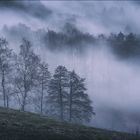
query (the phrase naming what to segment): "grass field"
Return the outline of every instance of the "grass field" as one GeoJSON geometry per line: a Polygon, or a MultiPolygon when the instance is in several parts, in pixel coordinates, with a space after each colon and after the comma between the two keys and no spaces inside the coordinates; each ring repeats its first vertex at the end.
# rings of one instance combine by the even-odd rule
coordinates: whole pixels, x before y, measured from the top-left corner
{"type": "Polygon", "coordinates": [[[56,121],[36,114],[27,112],[21,112],[16,110],[10,109],[0,108],[0,140],[140,140],[140,137],[137,136],[133,134],[117,132],[113,131],[108,131],[106,130],[89,127],[83,126],[82,125],[70,124],[69,123],[56,121]]]}

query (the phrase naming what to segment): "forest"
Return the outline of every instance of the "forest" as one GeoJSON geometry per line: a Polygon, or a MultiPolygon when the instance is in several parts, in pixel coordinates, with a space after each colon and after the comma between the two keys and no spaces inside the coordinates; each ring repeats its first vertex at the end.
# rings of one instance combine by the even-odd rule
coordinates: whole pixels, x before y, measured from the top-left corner
{"type": "MultiPolygon", "coordinates": [[[[10,42],[8,42],[5,38],[1,37],[0,40],[0,60],[1,90],[1,106],[14,108],[19,109],[23,111],[32,111],[44,115],[50,116],[56,119],[64,120],[72,122],[89,122],[95,114],[93,107],[94,105],[91,100],[88,94],[88,90],[86,87],[86,79],[79,76],[74,70],[70,71],[64,65],[60,65],[55,69],[54,73],[49,71],[49,64],[41,59],[40,55],[36,54],[34,51],[34,47],[31,42],[25,38],[22,39],[19,53],[15,53],[9,46],[10,42]]],[[[40,35],[40,39],[46,48],[48,48],[53,52],[63,50],[67,50],[71,53],[77,53],[74,55],[82,54],[86,51],[87,47],[98,47],[102,44],[107,44],[106,46],[115,54],[117,58],[122,59],[130,59],[139,58],[140,48],[140,36],[132,33],[126,34],[121,32],[117,34],[113,33],[109,35],[100,34],[96,36],[86,33],[80,31],[73,25],[68,23],[64,25],[63,32],[58,32],[51,30],[43,31],[43,36],[39,30],[37,35],[40,35]]],[[[26,31],[27,27],[23,25],[19,25],[26,31]]],[[[14,29],[12,29],[11,33],[17,31],[14,29]]]]}
{"type": "Polygon", "coordinates": [[[9,108],[11,104],[22,111],[29,111],[36,112],[42,115],[50,116],[60,120],[79,123],[89,121],[95,113],[93,112],[92,102],[87,94],[87,90],[85,86],[85,79],[80,77],[74,70],[70,71],[64,66],[59,65],[55,70],[53,76],[51,71],[50,73],[47,63],[42,61],[38,55],[34,53],[32,46],[30,41],[29,41],[24,38],[20,46],[20,50],[19,54],[15,54],[12,50],[8,48],[8,43],[5,38],[0,38],[0,67],[1,89],[0,87],[1,94],[1,98],[4,107],[9,108]]]}
{"type": "Polygon", "coordinates": [[[139,25],[140,3],[136,1],[118,1],[114,0],[108,1],[58,1],[30,0],[26,1],[22,0],[1,0],[0,3],[0,137],[4,140],[40,139],[45,140],[49,137],[52,139],[68,139],[73,140],[81,139],[110,140],[139,139],[140,121],[140,113],[139,109],[140,103],[140,90],[139,86],[140,80],[140,30],[139,25]]]}
{"type": "Polygon", "coordinates": [[[117,33],[103,34],[93,35],[85,32],[85,33],[82,32],[76,28],[73,24],[67,23],[66,23],[63,29],[63,32],[57,32],[52,30],[48,30],[48,31],[44,36],[42,40],[46,45],[48,47],[51,49],[59,49],[57,50],[64,49],[77,50],[78,52],[82,52],[86,50],[87,48],[87,44],[92,45],[95,47],[97,46],[98,48],[99,44],[107,44],[114,53],[115,54],[119,57],[126,59],[131,58],[135,58],[139,57],[140,49],[140,36],[139,34],[135,34],[131,32],[126,34],[126,33],[121,32],[121,31],[117,33]]]}

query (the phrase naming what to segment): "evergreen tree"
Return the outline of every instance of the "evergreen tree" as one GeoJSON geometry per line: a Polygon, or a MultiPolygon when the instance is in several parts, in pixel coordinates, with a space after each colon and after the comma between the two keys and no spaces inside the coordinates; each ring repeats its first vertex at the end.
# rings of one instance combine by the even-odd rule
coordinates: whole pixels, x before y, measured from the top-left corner
{"type": "Polygon", "coordinates": [[[93,107],[91,105],[92,102],[91,101],[89,98],[88,94],[86,93],[85,82],[84,84],[85,80],[85,79],[79,77],[75,72],[76,71],[72,71],[71,73],[70,71],[69,89],[70,87],[69,100],[69,121],[72,122],[91,121],[90,120],[92,116],[93,114],[94,116],[93,107]]]}
{"type": "Polygon", "coordinates": [[[117,35],[117,42],[119,43],[123,43],[123,42],[125,38],[124,34],[121,32],[117,35]]]}
{"type": "Polygon", "coordinates": [[[64,120],[65,112],[67,103],[68,91],[67,93],[68,81],[68,73],[67,69],[63,66],[58,66],[55,71],[55,75],[54,73],[53,77],[50,82],[48,92],[48,101],[50,105],[50,109],[51,113],[52,113],[60,118],[60,120],[64,120]]]}
{"type": "Polygon", "coordinates": [[[136,39],[136,35],[132,33],[128,34],[126,37],[126,41],[128,44],[135,45],[136,39]]]}

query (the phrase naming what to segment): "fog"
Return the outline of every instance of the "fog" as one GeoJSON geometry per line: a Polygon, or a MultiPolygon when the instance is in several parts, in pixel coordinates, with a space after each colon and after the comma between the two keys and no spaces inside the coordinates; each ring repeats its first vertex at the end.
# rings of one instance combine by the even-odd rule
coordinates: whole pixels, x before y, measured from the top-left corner
{"type": "Polygon", "coordinates": [[[77,73],[86,78],[88,93],[93,101],[94,108],[97,115],[93,118],[91,125],[98,127],[106,128],[116,130],[129,131],[134,132],[140,121],[139,117],[140,115],[139,108],[140,102],[140,95],[139,97],[140,90],[139,86],[140,80],[139,75],[140,77],[140,67],[129,63],[130,62],[123,62],[119,61],[113,56],[109,50],[104,48],[104,46],[98,46],[96,50],[92,49],[87,50],[86,54],[83,56],[71,54],[67,52],[59,52],[56,54],[50,52],[40,51],[43,57],[50,65],[50,69],[54,69],[58,65],[65,65],[69,70],[75,69],[77,73]]]}
{"type": "Polygon", "coordinates": [[[0,20],[1,18],[0,27],[0,35],[6,37],[9,42],[9,47],[13,48],[17,52],[22,38],[25,37],[31,41],[35,50],[41,57],[45,61],[49,64],[49,68],[52,72],[58,65],[65,65],[68,69],[73,70],[73,69],[81,76],[86,78],[86,84],[90,97],[91,97],[96,114],[92,120],[90,125],[102,128],[134,132],[140,123],[140,113],[139,109],[140,103],[140,90],[139,86],[140,80],[140,68],[139,63],[134,62],[140,60],[126,60],[118,59],[112,52],[106,43],[101,43],[97,45],[87,44],[85,46],[84,53],[78,53],[74,51],[70,51],[65,49],[60,51],[53,51],[48,48],[41,42],[41,38],[47,31],[47,29],[52,29],[55,31],[61,31],[66,22],[69,22],[75,25],[80,31],[92,34],[93,35],[97,35],[101,33],[108,34],[121,31],[128,33],[133,32],[139,34],[140,30],[139,27],[140,23],[139,16],[140,12],[139,7],[139,3],[130,1],[103,1],[97,2],[61,1],[63,2],[49,1],[24,2],[14,1],[9,3],[4,1],[0,3],[0,20]]]}
{"type": "Polygon", "coordinates": [[[139,32],[139,26],[140,22],[139,17],[140,10],[139,9],[140,4],[136,1],[101,1],[97,2],[97,1],[93,2],[87,1],[64,1],[60,2],[54,1],[34,1],[36,2],[28,1],[18,1],[14,0],[10,2],[1,1],[0,6],[0,18],[2,19],[0,23],[0,27],[3,27],[4,23],[10,26],[20,23],[24,23],[33,29],[42,28],[42,27],[46,28],[50,28],[57,29],[61,28],[67,21],[75,23],[76,26],[82,30],[93,34],[102,33],[106,33],[122,31],[129,32],[139,32]]]}

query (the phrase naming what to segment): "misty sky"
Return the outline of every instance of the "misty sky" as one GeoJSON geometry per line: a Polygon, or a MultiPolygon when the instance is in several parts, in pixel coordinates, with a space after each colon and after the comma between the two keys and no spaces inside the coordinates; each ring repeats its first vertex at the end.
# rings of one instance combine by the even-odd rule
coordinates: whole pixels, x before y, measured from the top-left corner
{"type": "Polygon", "coordinates": [[[19,23],[24,23],[34,29],[45,27],[43,28],[55,28],[59,29],[67,21],[75,23],[77,27],[84,31],[89,32],[93,34],[100,33],[106,33],[122,31],[127,32],[132,32],[130,31],[138,32],[140,31],[139,26],[140,22],[139,18],[140,10],[140,6],[139,2],[127,1],[99,1],[101,2],[95,1],[60,1],[24,1],[24,2],[14,0],[12,1],[7,2],[5,1],[1,1],[0,6],[0,18],[2,19],[0,23],[0,27],[2,28],[4,24],[6,24],[10,26],[15,25],[19,23]]]}
{"type": "MultiPolygon", "coordinates": [[[[68,22],[74,24],[80,31],[89,33],[95,35],[102,33],[106,34],[122,32],[127,33],[133,32],[140,35],[140,17],[139,19],[140,11],[140,3],[136,1],[99,1],[101,2],[93,1],[23,1],[17,1],[15,0],[7,2],[3,0],[4,1],[0,1],[0,35],[9,38],[9,45],[13,48],[17,48],[21,35],[28,36],[32,41],[34,37],[33,33],[39,29],[45,30],[50,29],[57,31],[62,31],[64,24],[68,22]],[[10,30],[14,30],[14,33],[10,34],[10,30]],[[27,32],[31,30],[30,34],[27,32]]],[[[137,120],[140,122],[140,119],[134,119],[134,115],[140,117],[140,108],[139,110],[140,102],[140,68],[139,63],[133,63],[128,60],[124,61],[118,60],[116,58],[110,50],[105,47],[104,48],[105,44],[101,44],[97,49],[90,49],[89,47],[84,55],[80,56],[73,55],[66,51],[55,53],[42,47],[41,48],[42,44],[35,42],[36,48],[35,48],[42,58],[48,62],[51,70],[59,64],[64,65],[70,69],[74,69],[82,76],[87,78],[87,85],[89,94],[93,100],[95,106],[95,110],[97,115],[93,121],[93,124],[99,127],[113,128],[113,124],[106,124],[111,120],[117,122],[112,116],[117,112],[121,112],[124,116],[121,119],[127,122],[121,126],[115,126],[117,124],[114,124],[114,130],[115,129],[119,128],[123,130],[128,130],[131,125],[134,129],[137,124],[137,120]],[[112,110],[117,111],[115,113],[112,110]],[[111,114],[109,111],[111,109],[111,114]],[[127,114],[127,118],[125,115],[127,114]]]]}

